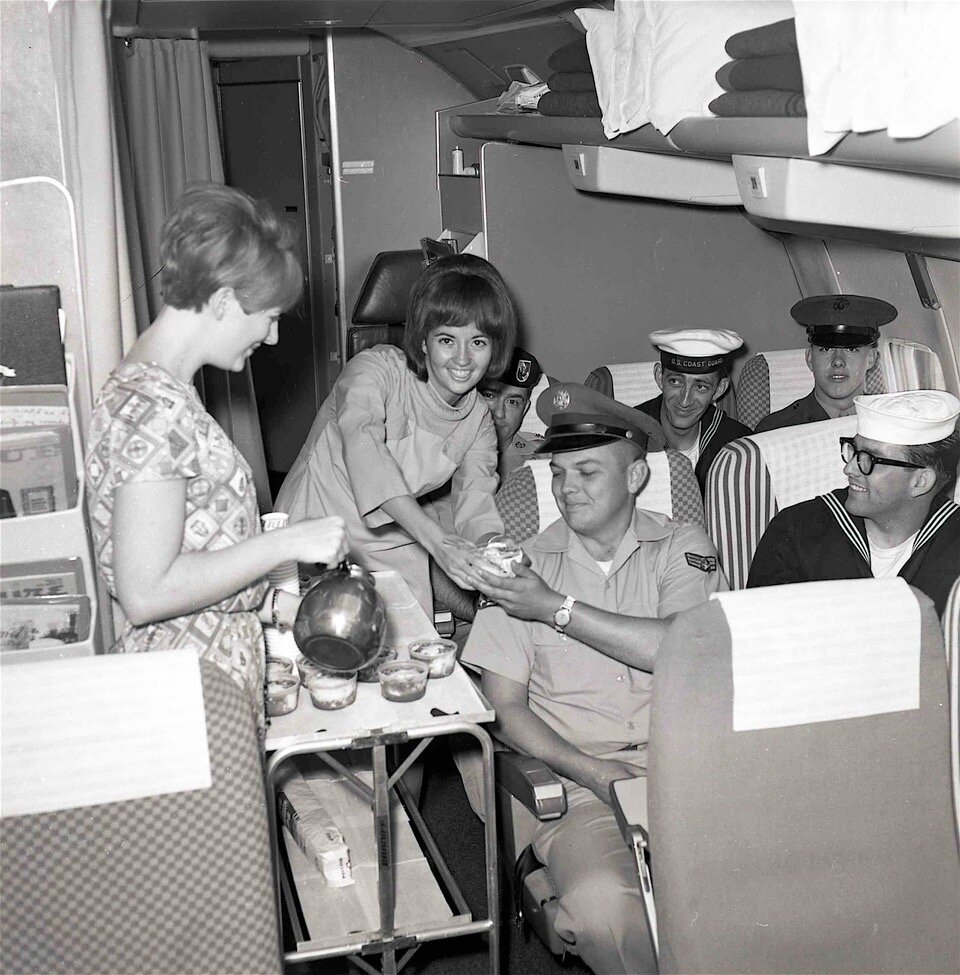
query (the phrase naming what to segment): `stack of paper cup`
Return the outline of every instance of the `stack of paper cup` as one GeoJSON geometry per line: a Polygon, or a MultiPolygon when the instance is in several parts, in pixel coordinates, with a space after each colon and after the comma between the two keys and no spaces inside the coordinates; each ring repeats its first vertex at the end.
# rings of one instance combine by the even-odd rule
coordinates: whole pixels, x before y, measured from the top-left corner
{"type": "MultiPolygon", "coordinates": [[[[296,595],[300,593],[298,566],[296,561],[288,561],[278,565],[267,575],[270,586],[296,595]]],[[[290,659],[294,659],[298,651],[292,633],[279,631],[271,625],[263,627],[268,653],[290,659]]],[[[261,516],[263,531],[267,532],[285,527],[288,522],[288,514],[284,512],[273,512],[261,516]]]]}

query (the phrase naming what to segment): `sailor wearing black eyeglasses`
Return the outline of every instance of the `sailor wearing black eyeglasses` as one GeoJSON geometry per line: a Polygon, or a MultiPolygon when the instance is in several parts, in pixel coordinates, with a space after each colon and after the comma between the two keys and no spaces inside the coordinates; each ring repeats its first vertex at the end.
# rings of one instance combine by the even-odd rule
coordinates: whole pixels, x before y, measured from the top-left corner
{"type": "Polygon", "coordinates": [[[857,436],[840,438],[840,449],[849,486],[787,508],[772,520],[758,546],[749,574],[748,588],[818,580],[900,576],[932,598],[941,616],[952,584],[960,573],[960,506],[951,499],[960,459],[960,434],[956,429],[960,400],[945,391],[919,390],[910,392],[856,397],[857,436]]]}

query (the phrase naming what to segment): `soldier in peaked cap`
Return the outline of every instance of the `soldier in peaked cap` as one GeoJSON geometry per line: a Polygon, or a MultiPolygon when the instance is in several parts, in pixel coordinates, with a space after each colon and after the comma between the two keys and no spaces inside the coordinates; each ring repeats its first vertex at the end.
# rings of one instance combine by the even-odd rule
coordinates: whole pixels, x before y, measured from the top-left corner
{"type": "Polygon", "coordinates": [[[871,297],[841,294],[812,296],[795,303],[791,309],[791,316],[806,329],[809,346],[806,352],[806,364],[813,374],[814,388],[810,393],[760,421],[756,430],[760,432],[853,414],[855,397],[863,393],[867,373],[877,362],[879,329],[897,316],[897,309],[887,302],[871,297]]]}
{"type": "Polygon", "coordinates": [[[722,447],[733,440],[750,434],[752,430],[729,416],[715,405],[729,389],[729,366],[733,353],[743,345],[743,340],[735,331],[717,329],[655,330],[650,336],[651,343],[660,351],[660,362],[654,366],[654,376],[662,394],[635,408],[658,421],[662,427],[669,446],[680,451],[691,460],[702,492],[710,465],[722,447]]]}
{"type": "Polygon", "coordinates": [[[960,507],[951,498],[960,452],[960,434],[956,429],[960,399],[939,390],[918,390],[901,393],[856,397],[857,436],[839,440],[849,486],[785,509],[772,520],[758,546],[747,581],[749,587],[831,579],[882,578],[899,575],[929,596],[942,616],[950,588],[960,572],[960,507]]]}
{"type": "Polygon", "coordinates": [[[664,448],[664,434],[655,420],[583,385],[564,383],[549,388],[538,399],[537,411],[548,427],[542,451],[551,452],[552,490],[562,517],[522,545],[531,565],[516,565],[514,578],[492,578],[481,590],[498,604],[478,611],[462,658],[482,670],[482,687],[498,714],[498,735],[518,749],[542,760],[564,778],[568,805],[564,818],[539,824],[533,839],[534,853],[547,866],[558,895],[557,930],[561,937],[575,941],[578,953],[595,972],[656,972],[634,863],[619,835],[608,795],[612,780],[645,775],[652,675],[667,616],[698,604],[725,585],[713,545],[700,526],[676,522],[637,506],[637,498],[648,478],[647,452],[664,448]]]}
{"type": "Polygon", "coordinates": [[[517,346],[505,371],[495,379],[483,379],[477,388],[485,401],[490,412],[496,429],[498,444],[498,473],[502,482],[507,475],[533,456],[542,439],[539,434],[522,432],[522,424],[530,408],[532,392],[541,380],[543,373],[536,357],[517,346]]]}

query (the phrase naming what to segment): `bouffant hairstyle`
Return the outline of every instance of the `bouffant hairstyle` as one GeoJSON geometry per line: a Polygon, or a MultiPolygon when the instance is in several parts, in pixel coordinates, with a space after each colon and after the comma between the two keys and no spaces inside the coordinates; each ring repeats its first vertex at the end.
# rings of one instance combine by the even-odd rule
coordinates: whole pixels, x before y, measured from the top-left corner
{"type": "Polygon", "coordinates": [[[241,191],[220,184],[199,184],[188,189],[178,200],[164,222],[161,234],[160,255],[162,266],[160,281],[164,302],[173,308],[200,311],[213,293],[222,287],[231,287],[246,314],[276,307],[286,311],[298,301],[303,287],[303,273],[293,249],[293,231],[265,202],[255,200],[241,191]]]}
{"type": "Polygon", "coordinates": [[[508,366],[516,339],[516,314],[514,304],[498,271],[487,260],[471,255],[454,255],[436,260],[422,272],[413,286],[409,300],[403,346],[409,368],[424,382],[428,378],[423,345],[430,333],[438,328],[457,328],[473,324],[492,341],[493,350],[487,376],[499,377],[508,366]]]}

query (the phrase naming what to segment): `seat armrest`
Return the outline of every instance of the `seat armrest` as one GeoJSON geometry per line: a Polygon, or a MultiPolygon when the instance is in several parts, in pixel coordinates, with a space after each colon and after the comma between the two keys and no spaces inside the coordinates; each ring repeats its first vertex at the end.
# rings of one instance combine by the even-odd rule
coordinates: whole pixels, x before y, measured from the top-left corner
{"type": "Polygon", "coordinates": [[[540,820],[558,819],[566,810],[566,798],[563,783],[542,761],[510,751],[495,753],[495,770],[497,783],[540,820]]]}

